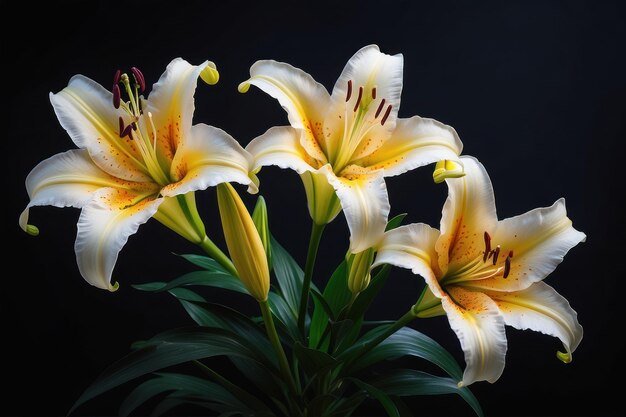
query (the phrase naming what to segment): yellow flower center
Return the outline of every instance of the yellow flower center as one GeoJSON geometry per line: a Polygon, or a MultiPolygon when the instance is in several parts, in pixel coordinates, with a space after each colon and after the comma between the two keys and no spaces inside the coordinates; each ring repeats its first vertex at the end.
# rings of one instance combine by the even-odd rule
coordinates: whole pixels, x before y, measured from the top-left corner
{"type": "Polygon", "coordinates": [[[119,70],[115,73],[113,89],[113,104],[115,108],[122,108],[128,117],[119,117],[119,135],[120,141],[128,136],[135,143],[141,158],[138,162],[150,175],[155,182],[162,186],[166,185],[171,182],[167,173],[170,168],[165,166],[158,157],[157,148],[157,133],[151,112],[143,113],[145,99],[139,94],[145,92],[145,78],[139,69],[134,67],[131,69],[133,83],[127,73],[121,74],[119,70]],[[128,96],[128,101],[121,101],[121,84],[128,96]]]}
{"type": "Polygon", "coordinates": [[[447,285],[467,281],[472,281],[486,279],[501,276],[506,279],[509,275],[511,270],[511,261],[513,257],[513,250],[509,250],[503,264],[498,265],[498,261],[501,260],[502,252],[500,244],[492,249],[491,236],[485,230],[484,235],[485,250],[478,256],[457,270],[449,271],[441,281],[442,285],[447,285]]]}
{"type": "Polygon", "coordinates": [[[362,142],[374,127],[378,125],[384,126],[392,110],[392,105],[386,103],[386,99],[381,97],[377,99],[377,86],[368,87],[367,92],[365,86],[359,86],[357,91],[353,95],[353,83],[350,79],[347,85],[346,102],[344,114],[344,136],[338,153],[332,163],[335,173],[339,173],[352,160],[355,153],[361,148],[366,147],[371,144],[362,142]],[[349,110],[355,113],[354,117],[349,117],[349,110]],[[354,101],[353,106],[350,101],[354,101]]]}

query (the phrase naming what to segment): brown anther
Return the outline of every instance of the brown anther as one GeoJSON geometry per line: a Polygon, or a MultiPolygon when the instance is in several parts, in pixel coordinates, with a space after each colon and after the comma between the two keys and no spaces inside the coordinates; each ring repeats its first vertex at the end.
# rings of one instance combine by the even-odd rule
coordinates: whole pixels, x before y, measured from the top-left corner
{"type": "Polygon", "coordinates": [[[491,237],[488,232],[485,231],[484,234],[485,252],[487,253],[491,251],[491,237]]]}
{"type": "Polygon", "coordinates": [[[507,256],[506,260],[505,258],[505,263],[503,277],[506,278],[509,276],[511,268],[511,257],[509,256],[507,256]]]}
{"type": "Polygon", "coordinates": [[[123,136],[122,134],[125,128],[125,126],[122,117],[120,116],[118,120],[119,124],[119,137],[122,138],[123,136]]]}
{"type": "Polygon", "coordinates": [[[347,89],[346,101],[347,103],[350,99],[352,94],[352,80],[348,80],[347,89]]]}
{"type": "MultiPolygon", "coordinates": [[[[127,136],[130,136],[132,129],[133,124],[129,124],[131,125],[126,126],[120,135],[121,138],[123,138],[127,136]]],[[[132,140],[132,135],[131,138],[132,140]]]]}
{"type": "Polygon", "coordinates": [[[137,68],[132,66],[131,70],[134,76],[137,83],[139,84],[140,90],[143,93],[145,90],[146,85],[145,84],[145,80],[144,76],[141,71],[137,68]]]}
{"type": "Polygon", "coordinates": [[[363,92],[363,88],[361,85],[359,88],[359,91],[356,103],[355,104],[353,111],[356,112],[360,104],[362,98],[363,92]]]}
{"type": "Polygon", "coordinates": [[[512,258],[514,253],[513,250],[511,250],[508,255],[511,259],[512,258]]]}
{"type": "Polygon", "coordinates": [[[137,124],[138,123],[134,122],[131,124],[132,128],[132,129],[136,131],[138,127],[137,128],[137,124]]]}
{"type": "Polygon", "coordinates": [[[372,99],[376,99],[377,92],[377,88],[375,87],[373,87],[371,92],[372,94],[372,99]]]}
{"type": "Polygon", "coordinates": [[[385,104],[386,100],[383,98],[380,103],[376,111],[375,116],[375,120],[379,116],[385,104]]]}
{"type": "Polygon", "coordinates": [[[121,74],[121,71],[118,69],[115,73],[113,83],[114,85],[119,83],[121,74]]]}
{"type": "Polygon", "coordinates": [[[113,104],[116,109],[120,108],[121,96],[121,92],[118,84],[114,84],[112,89],[113,97],[113,104]]]}
{"type": "Polygon", "coordinates": [[[392,105],[389,105],[381,121],[381,125],[382,127],[385,123],[390,114],[392,107],[392,105]]]}
{"type": "Polygon", "coordinates": [[[493,265],[496,265],[501,249],[499,244],[494,251],[493,261],[493,265]]]}

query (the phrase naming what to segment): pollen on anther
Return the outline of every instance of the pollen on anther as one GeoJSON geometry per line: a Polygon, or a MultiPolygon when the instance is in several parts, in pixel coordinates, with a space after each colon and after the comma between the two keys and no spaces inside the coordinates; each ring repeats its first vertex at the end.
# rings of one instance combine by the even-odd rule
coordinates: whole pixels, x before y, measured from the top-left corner
{"type": "Polygon", "coordinates": [[[383,98],[380,103],[375,113],[375,120],[379,116],[385,104],[386,100],[383,98]]]}
{"type": "Polygon", "coordinates": [[[514,254],[513,250],[511,250],[508,255],[511,259],[512,258],[514,254]]]}
{"type": "Polygon", "coordinates": [[[145,91],[145,79],[142,73],[138,68],[132,66],[131,71],[132,71],[135,78],[140,87],[140,91],[143,92],[145,91]]]}
{"type": "Polygon", "coordinates": [[[512,257],[508,256],[507,257],[505,260],[505,264],[504,268],[503,277],[506,278],[509,276],[511,268],[511,258],[512,257]]]}
{"type": "Polygon", "coordinates": [[[124,124],[122,117],[120,116],[118,120],[119,124],[119,136],[120,138],[124,137],[123,132],[125,127],[124,124]]]}
{"type": "Polygon", "coordinates": [[[498,245],[494,251],[493,261],[493,265],[496,265],[501,249],[500,245],[498,245]]]}
{"type": "Polygon", "coordinates": [[[352,94],[352,80],[348,80],[347,89],[346,101],[347,103],[350,99],[352,94]]]}
{"type": "Polygon", "coordinates": [[[371,92],[372,94],[372,99],[376,99],[377,92],[377,88],[375,87],[373,87],[371,92]]]}
{"type": "Polygon", "coordinates": [[[356,112],[360,104],[362,98],[363,92],[363,88],[361,85],[359,88],[359,92],[357,98],[353,111],[356,112]]]}
{"type": "Polygon", "coordinates": [[[392,105],[389,105],[381,121],[381,125],[382,127],[385,123],[390,114],[392,107],[392,105]]]}
{"type": "Polygon", "coordinates": [[[491,251],[491,237],[487,231],[484,232],[485,251],[487,253],[491,251]]]}

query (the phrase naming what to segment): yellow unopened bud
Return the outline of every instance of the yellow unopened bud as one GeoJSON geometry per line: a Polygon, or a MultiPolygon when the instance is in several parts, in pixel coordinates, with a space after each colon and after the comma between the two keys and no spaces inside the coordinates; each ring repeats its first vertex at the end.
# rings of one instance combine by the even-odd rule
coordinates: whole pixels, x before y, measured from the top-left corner
{"type": "Polygon", "coordinates": [[[261,196],[259,196],[256,204],[252,214],[252,218],[261,239],[266,254],[268,265],[272,265],[271,258],[271,251],[270,234],[268,220],[268,213],[266,204],[264,198],[261,196]]]}
{"type": "Polygon", "coordinates": [[[324,225],[329,223],[338,215],[341,210],[341,205],[334,189],[329,183],[325,175],[320,173],[306,172],[300,175],[304,185],[307,198],[307,202],[310,215],[313,221],[318,225],[324,225]]]}
{"type": "Polygon", "coordinates": [[[215,85],[219,80],[219,73],[216,68],[216,66],[213,62],[209,61],[206,67],[201,71],[200,76],[203,81],[209,85],[215,85]]]}
{"type": "Polygon", "coordinates": [[[435,169],[433,173],[433,178],[435,183],[439,183],[443,182],[446,178],[459,178],[465,176],[465,173],[462,165],[458,162],[450,160],[442,160],[437,163],[435,169]]]}
{"type": "Polygon", "coordinates": [[[374,257],[375,252],[373,248],[370,248],[356,254],[349,253],[346,260],[347,261],[348,275],[348,286],[353,294],[357,294],[367,288],[370,282],[370,270],[374,257]]]}
{"type": "Polygon", "coordinates": [[[251,216],[237,192],[229,183],[224,183],[217,186],[218,203],[224,235],[231,259],[241,280],[251,295],[259,301],[267,300],[270,280],[267,256],[259,233],[251,216]]]}

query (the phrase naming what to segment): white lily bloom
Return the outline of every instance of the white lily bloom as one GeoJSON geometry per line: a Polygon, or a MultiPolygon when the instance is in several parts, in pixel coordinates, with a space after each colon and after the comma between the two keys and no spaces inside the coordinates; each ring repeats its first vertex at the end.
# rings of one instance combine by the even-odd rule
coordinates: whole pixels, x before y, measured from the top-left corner
{"type": "Polygon", "coordinates": [[[249,185],[253,192],[256,187],[248,175],[253,159],[232,137],[222,130],[204,124],[192,125],[194,106],[193,96],[199,76],[210,84],[217,82],[218,74],[213,63],[208,61],[196,67],[181,59],[174,59],[146,99],[139,95],[146,88],[143,73],[133,67],[131,75],[116,73],[112,93],[94,81],[81,75],[74,76],[67,87],[56,94],[50,94],[50,99],[59,121],[79,148],[55,155],[37,165],[25,180],[30,202],[19,218],[20,227],[31,234],[38,234],[38,228],[28,224],[29,207],[45,205],[82,208],[75,246],[77,261],[81,274],[90,284],[103,289],[116,290],[117,283],[111,285],[111,275],[120,250],[140,225],[153,217],[194,243],[201,243],[206,237],[203,225],[197,214],[194,191],[231,181],[249,185]],[[121,99],[121,91],[128,93],[128,102],[121,99]]]}
{"type": "Polygon", "coordinates": [[[467,385],[480,380],[495,382],[503,372],[507,347],[505,324],[520,329],[530,329],[557,337],[562,341],[566,352],[557,352],[558,359],[569,362],[583,335],[583,330],[577,319],[577,314],[565,299],[542,280],[554,270],[569,250],[585,239],[585,235],[573,228],[571,220],[567,216],[564,199],[559,199],[551,207],[534,209],[522,215],[498,221],[491,182],[483,166],[475,158],[463,156],[461,160],[465,174],[464,178],[447,179],[449,194],[444,206],[439,230],[424,224],[410,224],[387,232],[380,246],[374,266],[388,264],[410,269],[424,278],[428,286],[414,310],[419,317],[430,317],[446,313],[451,327],[459,338],[465,356],[466,366],[461,384],[467,385]]]}
{"type": "Polygon", "coordinates": [[[408,119],[397,118],[402,87],[403,58],[400,54],[393,56],[381,53],[376,45],[369,45],[360,50],[348,61],[331,94],[308,74],[288,64],[268,60],[256,62],[250,69],[251,78],[240,84],[239,91],[246,92],[252,84],[278,100],[287,112],[291,127],[274,127],[249,143],[246,149],[255,157],[255,168],[270,165],[293,169],[301,175],[306,191],[310,214],[314,222],[321,225],[329,222],[343,209],[350,231],[351,251],[355,253],[376,245],[383,235],[390,208],[384,177],[398,175],[415,168],[442,160],[457,160],[463,146],[453,128],[433,120],[416,116],[408,119]]]}

